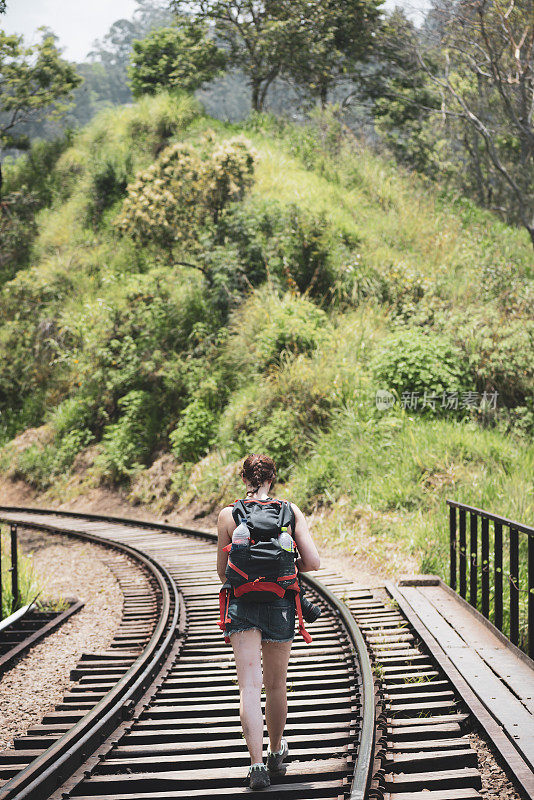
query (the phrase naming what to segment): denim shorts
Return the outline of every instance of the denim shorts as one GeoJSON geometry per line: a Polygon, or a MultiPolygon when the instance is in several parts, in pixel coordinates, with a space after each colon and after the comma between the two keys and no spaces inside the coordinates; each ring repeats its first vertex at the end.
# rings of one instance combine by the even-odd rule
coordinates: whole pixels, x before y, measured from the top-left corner
{"type": "Polygon", "coordinates": [[[281,598],[277,598],[269,603],[248,602],[241,598],[231,597],[228,608],[228,612],[231,622],[226,624],[226,635],[230,636],[234,633],[254,629],[260,629],[263,641],[270,642],[287,642],[293,640],[295,633],[295,600],[293,594],[288,594],[281,598]]]}

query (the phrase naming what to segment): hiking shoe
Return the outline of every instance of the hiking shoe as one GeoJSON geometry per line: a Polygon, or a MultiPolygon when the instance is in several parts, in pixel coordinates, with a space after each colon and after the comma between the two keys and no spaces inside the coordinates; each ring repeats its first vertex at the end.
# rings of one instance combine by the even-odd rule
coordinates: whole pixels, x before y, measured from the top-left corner
{"type": "Polygon", "coordinates": [[[270,778],[266,766],[263,764],[254,764],[249,769],[247,780],[248,784],[252,790],[261,790],[270,786],[270,778]]]}
{"type": "Polygon", "coordinates": [[[267,753],[267,770],[271,773],[276,773],[281,771],[283,763],[289,752],[288,744],[285,738],[281,738],[281,747],[280,751],[272,753],[269,746],[267,753]]]}

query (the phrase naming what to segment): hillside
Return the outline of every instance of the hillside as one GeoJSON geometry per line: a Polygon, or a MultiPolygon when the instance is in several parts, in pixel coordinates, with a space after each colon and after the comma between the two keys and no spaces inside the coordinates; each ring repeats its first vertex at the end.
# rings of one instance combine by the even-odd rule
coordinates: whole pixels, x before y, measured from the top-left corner
{"type": "MultiPolygon", "coordinates": [[[[194,507],[196,515],[206,515],[239,494],[238,462],[249,451],[268,451],[279,464],[280,493],[292,497],[311,515],[321,540],[344,551],[369,554],[384,574],[414,557],[423,571],[446,572],[446,496],[533,524],[534,342],[532,248],[525,231],[509,227],[468,201],[448,198],[351,137],[329,112],[316,117],[305,127],[258,115],[239,127],[206,118],[192,98],[161,95],[100,114],[58,157],[50,177],[54,202],[40,212],[31,265],[2,286],[0,298],[0,354],[1,468],[5,477],[22,478],[49,499],[72,499],[97,486],[109,487],[157,512],[194,507]],[[377,408],[376,390],[390,391],[390,408],[377,408]]],[[[7,179],[14,188],[25,173],[21,162],[12,166],[7,179]]]]}

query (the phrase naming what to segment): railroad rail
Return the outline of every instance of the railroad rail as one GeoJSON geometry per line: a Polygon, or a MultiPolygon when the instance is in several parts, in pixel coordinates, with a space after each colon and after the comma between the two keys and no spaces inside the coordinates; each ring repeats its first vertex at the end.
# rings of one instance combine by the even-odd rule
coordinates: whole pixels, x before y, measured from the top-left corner
{"type": "Polygon", "coordinates": [[[64,611],[56,611],[40,608],[34,603],[25,606],[0,622],[0,675],[12,667],[15,661],[29,649],[60,626],[71,616],[83,608],[84,603],[78,600],[72,600],[64,611]]]}
{"type": "MultiPolygon", "coordinates": [[[[0,520],[24,526],[79,537],[107,546],[143,568],[147,580],[125,599],[122,624],[107,652],[83,659],[72,676],[77,682],[57,708],[15,742],[15,749],[0,762],[0,800],[94,800],[99,797],[117,800],[154,800],[215,796],[222,800],[250,791],[243,784],[248,759],[237,718],[238,688],[231,651],[217,628],[217,587],[213,534],[169,525],[107,516],[1,506],[0,520]]],[[[359,800],[369,796],[375,753],[375,691],[370,658],[362,634],[349,607],[334,594],[335,579],[330,587],[307,575],[310,596],[326,609],[314,626],[311,646],[295,639],[289,665],[288,722],[286,730],[292,757],[285,774],[265,792],[280,798],[329,798],[359,800]]],[[[343,588],[348,603],[362,595],[343,588]]]]}

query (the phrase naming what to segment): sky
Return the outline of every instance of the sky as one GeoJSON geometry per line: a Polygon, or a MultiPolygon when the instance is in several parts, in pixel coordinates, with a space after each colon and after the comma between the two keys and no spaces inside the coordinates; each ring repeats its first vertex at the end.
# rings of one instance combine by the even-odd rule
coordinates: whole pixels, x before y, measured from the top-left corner
{"type": "MultiPolygon", "coordinates": [[[[7,0],[7,13],[0,17],[0,27],[10,34],[16,33],[23,34],[26,44],[34,44],[38,39],[37,29],[42,25],[49,27],[59,38],[59,44],[66,59],[79,62],[85,60],[95,40],[103,37],[113,22],[122,18],[131,18],[136,6],[135,0],[78,0],[7,0]]],[[[421,9],[428,5],[428,0],[386,0],[385,7],[392,8],[396,5],[402,5],[417,24],[421,9]]]]}
{"type": "Polygon", "coordinates": [[[64,58],[73,61],[83,61],[92,47],[94,40],[103,37],[113,22],[121,18],[131,18],[136,6],[135,0],[76,0],[7,0],[7,13],[0,17],[0,27],[10,34],[16,33],[23,34],[27,44],[34,44],[38,39],[37,29],[43,24],[52,29],[59,38],[59,45],[63,50],[64,58]]]}

